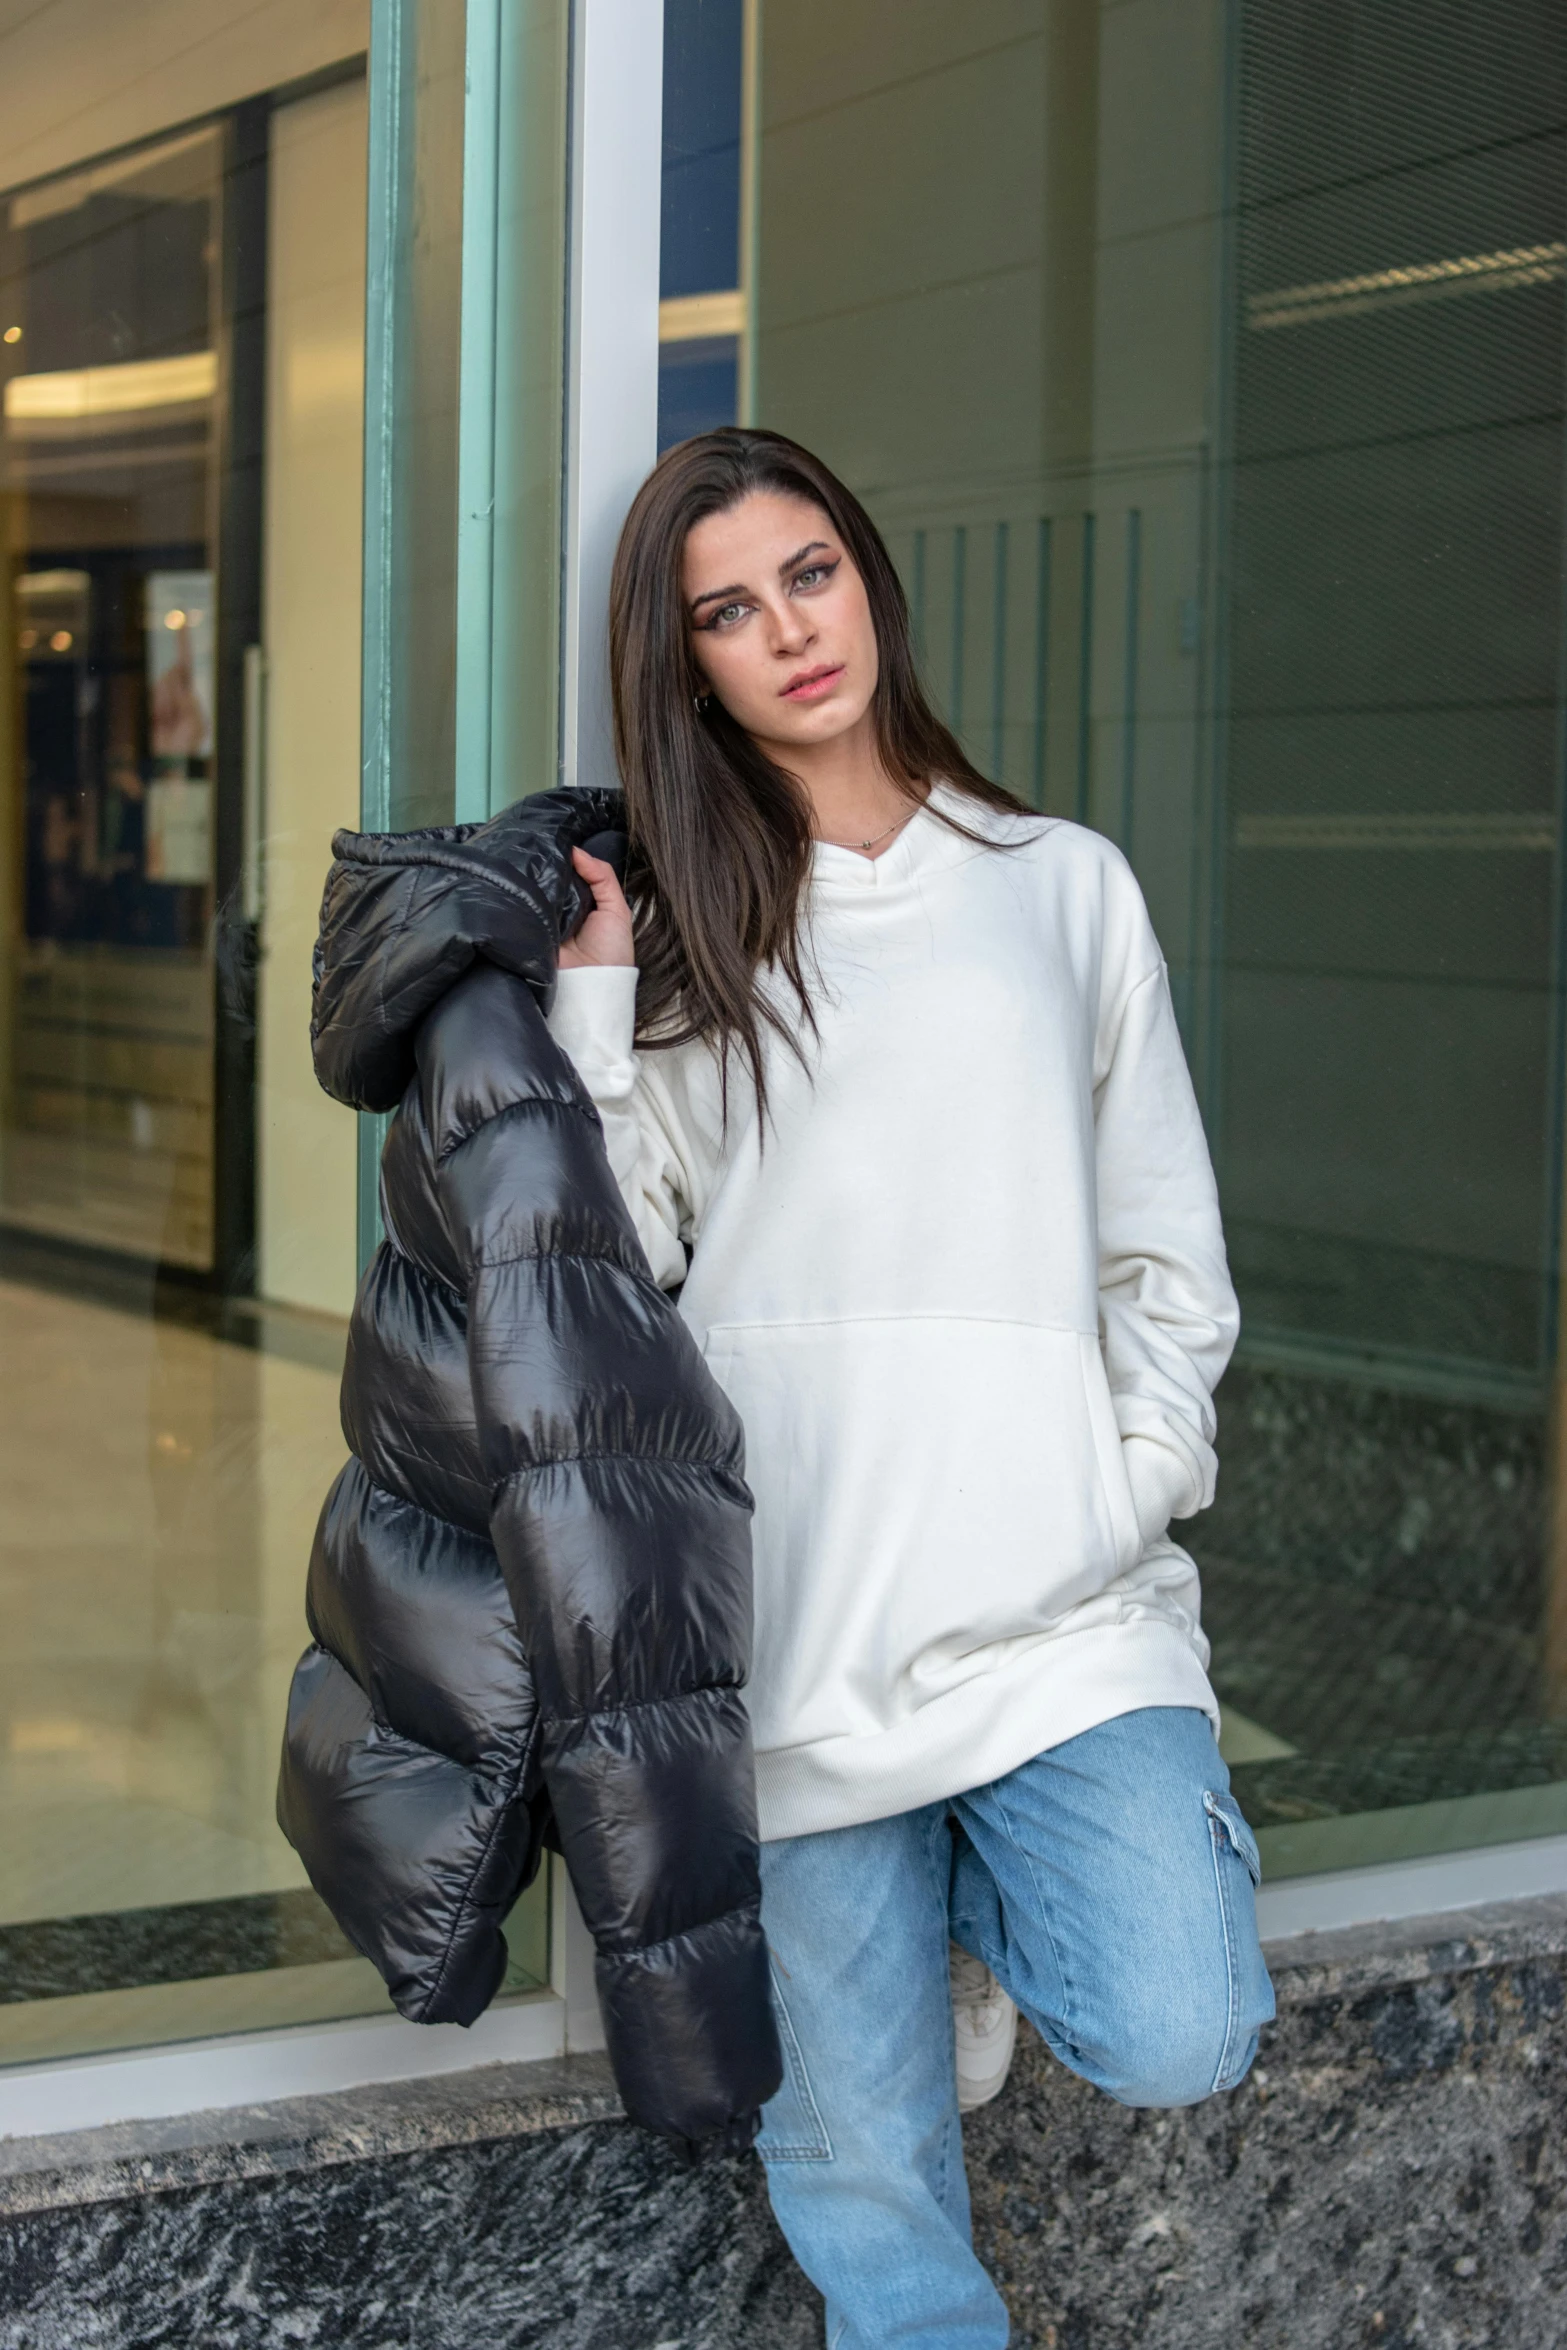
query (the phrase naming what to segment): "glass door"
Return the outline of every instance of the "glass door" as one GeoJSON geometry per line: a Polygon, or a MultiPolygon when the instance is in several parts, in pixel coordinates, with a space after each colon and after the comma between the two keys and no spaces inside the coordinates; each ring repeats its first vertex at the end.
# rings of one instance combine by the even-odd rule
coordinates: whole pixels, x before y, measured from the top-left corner
{"type": "MultiPolygon", "coordinates": [[[[146,58],[136,58],[136,145],[79,157],[69,144],[82,79],[122,97],[121,9],[95,0],[90,61],[69,26],[0,33],[0,127],[15,152],[35,125],[54,126],[31,180],[0,200],[0,2066],[390,2011],[380,1976],[343,1941],[274,1821],[278,1753],[318,1509],[344,1458],[337,1397],[355,1282],[360,1190],[354,1116],[321,1094],[309,1058],[311,951],[335,827],[451,821],[553,781],[557,759],[567,34],[565,0],[377,0],[373,11],[248,10],[244,47],[202,44],[203,78],[178,82],[205,119],[166,129],[146,58]],[[477,730],[472,656],[490,648],[498,642],[477,730]],[[254,91],[256,24],[277,88],[254,91]]],[[[540,1879],[511,1919],[509,1992],[535,1991],[550,1970],[548,1889],[540,1879]]]]}
{"type": "MultiPolygon", "coordinates": [[[[1049,814],[1097,827],[1132,859],[1163,945],[1218,1168],[1245,1329],[1221,1393],[1219,1501],[1192,1526],[1229,1756],[1272,1875],[1294,1875],[1567,1830],[1567,1569],[1561,1537],[1559,1296],[1562,1162],[1562,500],[1567,64],[1560,13],[1538,4],[1434,13],[1407,0],[1132,0],[914,12],[885,0],[821,0],[762,12],[735,92],[738,11],[691,0],[666,16],[666,209],[675,263],[697,269],[721,240],[678,206],[700,180],[740,254],[753,417],[812,446],[867,499],[902,570],[932,691],[977,764],[1049,814]],[[718,186],[724,123],[754,125],[747,167],[718,186]]],[[[723,399],[682,400],[679,340],[666,341],[665,438],[723,420],[723,399]]],[[[666,335],[698,322],[683,280],[668,287],[666,335]]]]}
{"type": "Polygon", "coordinates": [[[14,715],[4,786],[15,859],[4,987],[7,1074],[0,1207],[7,1233],[210,1274],[218,1243],[214,1106],[219,474],[223,436],[223,132],[210,127],[10,198],[0,215],[6,500],[11,516],[6,644],[14,715]]]}

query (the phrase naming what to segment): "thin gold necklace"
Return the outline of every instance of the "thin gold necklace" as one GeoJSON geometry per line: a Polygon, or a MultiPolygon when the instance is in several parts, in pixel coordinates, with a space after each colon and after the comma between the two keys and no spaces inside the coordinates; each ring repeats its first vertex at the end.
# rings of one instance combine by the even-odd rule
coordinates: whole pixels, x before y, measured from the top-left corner
{"type": "Polygon", "coordinates": [[[816,836],[825,844],[849,850],[865,851],[875,846],[911,819],[918,809],[910,809],[878,834],[857,842],[845,843],[828,840],[823,836],[816,836]]]}

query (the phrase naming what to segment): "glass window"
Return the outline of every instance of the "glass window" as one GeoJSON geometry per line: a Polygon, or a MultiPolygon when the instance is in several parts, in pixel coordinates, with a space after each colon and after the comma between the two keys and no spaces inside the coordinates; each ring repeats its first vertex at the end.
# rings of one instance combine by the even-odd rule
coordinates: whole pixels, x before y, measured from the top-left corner
{"type": "MultiPolygon", "coordinates": [[[[867,498],[902,567],[932,688],[978,764],[1047,810],[1098,826],[1132,857],[1161,932],[1219,1172],[1246,1333],[1221,1393],[1220,1501],[1192,1526],[1231,1761],[1275,1876],[1567,1829],[1567,1589],[1553,1487],[1564,1056],[1561,1016],[1562,468],[1567,41],[1543,0],[1434,12],[1409,0],[982,0],[962,9],[892,0],[805,0],[763,13],[738,114],[756,117],[755,163],[704,201],[734,205],[756,418],[815,447],[867,498]]],[[[696,171],[710,83],[671,30],[665,204],[696,171]]],[[[666,389],[666,438],[715,413],[666,389]]]]}
{"type": "MultiPolygon", "coordinates": [[[[0,196],[0,1622],[0,2063],[389,2009],[379,1977],[341,1938],[272,1820],[284,1692],[306,1637],[303,1584],[318,1507],[344,1456],[336,1395],[357,1264],[356,1122],[316,1088],[309,1057],[310,954],[333,828],[359,822],[368,7],[216,6],[165,61],[146,55],[141,16],[102,0],[93,41],[40,19],[0,36],[0,133],[30,177],[0,196]]],[[[400,426],[410,534],[383,573],[399,597],[402,767],[393,820],[451,815],[454,597],[463,11],[444,5],[426,15],[412,95],[425,241],[412,276],[420,331],[400,426]]],[[[536,1898],[512,1928],[513,1990],[545,1976],[547,1913],[536,1898]]]]}
{"type": "Polygon", "coordinates": [[[747,41],[754,38],[755,0],[664,0],[665,90],[664,94],[660,290],[659,448],[739,418],[743,405],[742,354],[747,339],[743,265],[748,225],[746,191],[751,159],[744,104],[747,41]]]}
{"type": "Polygon", "coordinates": [[[11,975],[12,1110],[0,1186],[0,1207],[11,1230],[127,1251],[206,1273],[218,1249],[213,888],[217,657],[217,396],[221,319],[222,133],[210,129],[11,198],[5,213],[7,495],[22,505],[11,534],[21,914],[11,975]]]}

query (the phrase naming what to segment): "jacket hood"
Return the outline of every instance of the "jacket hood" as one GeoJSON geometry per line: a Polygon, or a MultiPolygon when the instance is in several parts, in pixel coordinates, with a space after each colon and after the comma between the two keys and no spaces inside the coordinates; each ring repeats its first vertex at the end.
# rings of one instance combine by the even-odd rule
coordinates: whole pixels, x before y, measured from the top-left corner
{"type": "Polygon", "coordinates": [[[559,946],[583,920],[592,900],[570,863],[576,845],[622,862],[625,818],[622,796],[615,790],[560,788],[521,801],[484,823],[383,834],[336,832],[313,964],[312,1046],[317,1079],[331,1096],[359,1110],[384,1111],[396,1106],[413,1074],[416,1035],[426,1015],[478,959],[492,963],[529,983],[546,1009],[553,994],[559,946]]]}

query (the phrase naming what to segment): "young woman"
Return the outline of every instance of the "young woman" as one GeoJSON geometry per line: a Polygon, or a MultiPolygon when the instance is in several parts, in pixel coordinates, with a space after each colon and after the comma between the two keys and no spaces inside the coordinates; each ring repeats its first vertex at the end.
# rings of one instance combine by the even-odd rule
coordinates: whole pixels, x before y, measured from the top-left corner
{"type": "Polygon", "coordinates": [[[1254,1925],[1255,1848],[1217,1749],[1195,1570],[1168,1530],[1210,1502],[1215,1472],[1212,1396],[1237,1328],[1212,1177],[1156,939],[1126,860],[1097,833],[1033,814],[978,774],[920,693],[901,588],[865,510],[819,461],[775,434],[726,429],[672,449],[642,488],[622,535],[611,598],[615,724],[633,849],[626,895],[609,864],[576,852],[595,910],[566,950],[550,1026],[589,1089],[640,1241],[743,1420],[754,1519],[755,1641],[750,1691],[762,1838],[762,1903],[786,2073],[759,2138],[779,2223],[827,2302],[831,2350],[991,2350],[1008,2336],[1004,2307],[971,2250],[954,2062],[948,1941],[991,1974],[1066,2065],[1129,2105],[1182,2106],[1241,2080],[1273,2004],[1254,1925]]]}

